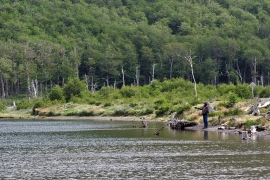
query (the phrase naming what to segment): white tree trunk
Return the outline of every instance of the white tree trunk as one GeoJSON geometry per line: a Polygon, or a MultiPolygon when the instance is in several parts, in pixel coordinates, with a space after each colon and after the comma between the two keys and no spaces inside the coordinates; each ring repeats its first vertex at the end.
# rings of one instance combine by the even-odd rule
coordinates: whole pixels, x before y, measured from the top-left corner
{"type": "Polygon", "coordinates": [[[122,86],[125,86],[125,72],[123,68],[123,65],[122,67],[122,79],[123,83],[122,86]]]}
{"type": "MultiPolygon", "coordinates": [[[[197,99],[197,93],[196,82],[194,74],[193,66],[192,61],[196,56],[193,56],[192,58],[193,53],[190,49],[189,52],[186,53],[186,56],[183,57],[189,62],[191,69],[192,77],[194,82],[194,86],[195,96],[197,99]]],[[[181,56],[179,54],[176,55],[181,56]]]]}
{"type": "Polygon", "coordinates": [[[136,66],[136,75],[135,73],[136,81],[136,86],[139,86],[139,75],[140,71],[139,70],[139,66],[136,66]]]}
{"type": "Polygon", "coordinates": [[[37,79],[33,79],[35,80],[32,80],[31,85],[32,91],[31,91],[33,96],[36,98],[38,93],[38,83],[37,79]]]}
{"type": "Polygon", "coordinates": [[[151,75],[152,76],[150,82],[149,80],[150,84],[154,79],[155,73],[155,68],[156,64],[152,64],[152,73],[150,73],[151,75]]]}

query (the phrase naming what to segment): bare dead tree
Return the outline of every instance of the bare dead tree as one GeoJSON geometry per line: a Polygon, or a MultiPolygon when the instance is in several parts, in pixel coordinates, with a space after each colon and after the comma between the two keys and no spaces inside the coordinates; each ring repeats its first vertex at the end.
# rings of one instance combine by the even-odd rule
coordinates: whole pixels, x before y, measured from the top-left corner
{"type": "MultiPolygon", "coordinates": [[[[192,76],[194,83],[195,98],[196,97],[197,97],[196,81],[195,78],[194,73],[193,66],[192,62],[195,57],[196,59],[196,56],[192,56],[194,52],[193,53],[191,50],[185,52],[187,53],[182,57],[189,62],[191,69],[192,76]]],[[[176,55],[180,56],[179,54],[176,55]]]]}
{"type": "Polygon", "coordinates": [[[155,68],[156,64],[154,64],[156,63],[152,64],[152,74],[150,71],[150,73],[152,77],[150,81],[150,83],[154,80],[155,72],[155,68]]]}
{"type": "Polygon", "coordinates": [[[238,75],[240,79],[240,82],[243,83],[243,81],[240,70],[238,63],[238,59],[237,62],[237,68],[236,72],[238,75]]]}
{"type": "Polygon", "coordinates": [[[139,75],[140,77],[139,72],[140,74],[139,66],[134,67],[136,68],[135,71],[136,85],[137,86],[139,86],[139,75]]]}
{"type": "Polygon", "coordinates": [[[123,86],[125,86],[125,72],[123,68],[123,65],[121,70],[122,76],[123,86]]]}
{"type": "Polygon", "coordinates": [[[88,91],[89,89],[89,77],[85,74],[86,90],[88,91]]]}
{"type": "Polygon", "coordinates": [[[94,83],[93,76],[91,78],[91,91],[94,95],[95,91],[96,93],[97,83],[94,83]]]}
{"type": "Polygon", "coordinates": [[[251,67],[252,70],[253,68],[254,74],[252,77],[254,83],[257,84],[256,79],[257,67],[256,69],[257,65],[257,59],[255,55],[253,62],[252,60],[250,65],[251,67]]]}
{"type": "Polygon", "coordinates": [[[34,97],[36,98],[38,93],[38,81],[36,77],[36,79],[32,79],[31,82],[29,76],[27,79],[28,89],[29,93],[34,97]]]}
{"type": "Polygon", "coordinates": [[[115,78],[114,85],[114,89],[116,89],[116,83],[117,83],[115,78]]]}
{"type": "Polygon", "coordinates": [[[108,86],[109,88],[109,76],[107,74],[106,78],[101,78],[105,80],[107,88],[108,86]]]}
{"type": "Polygon", "coordinates": [[[264,86],[264,79],[263,75],[260,76],[261,82],[261,86],[264,86]]]}

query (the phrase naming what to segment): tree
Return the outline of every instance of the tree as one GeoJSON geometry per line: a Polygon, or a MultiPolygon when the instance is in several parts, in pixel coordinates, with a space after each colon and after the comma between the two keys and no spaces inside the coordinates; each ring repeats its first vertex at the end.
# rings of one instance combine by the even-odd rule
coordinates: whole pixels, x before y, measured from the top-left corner
{"type": "Polygon", "coordinates": [[[0,60],[0,76],[1,92],[1,96],[3,99],[8,98],[8,87],[7,89],[8,84],[9,83],[7,83],[10,77],[12,69],[12,61],[10,59],[1,57],[0,60]]]}
{"type": "Polygon", "coordinates": [[[64,85],[63,89],[63,93],[65,97],[65,99],[68,103],[72,97],[73,96],[79,96],[79,97],[81,96],[83,91],[86,91],[86,84],[76,77],[72,78],[69,78],[67,84],[64,85]]]}
{"type": "Polygon", "coordinates": [[[196,59],[196,56],[192,56],[194,52],[193,53],[190,49],[189,51],[185,51],[187,52],[183,55],[183,58],[189,62],[191,69],[192,76],[194,84],[195,97],[197,97],[197,91],[196,84],[196,80],[194,75],[193,62],[192,62],[195,57],[196,59]]]}
{"type": "Polygon", "coordinates": [[[49,92],[49,99],[52,101],[56,100],[60,101],[64,101],[65,99],[62,88],[61,87],[57,85],[58,86],[55,86],[52,90],[50,94],[49,92]]]}

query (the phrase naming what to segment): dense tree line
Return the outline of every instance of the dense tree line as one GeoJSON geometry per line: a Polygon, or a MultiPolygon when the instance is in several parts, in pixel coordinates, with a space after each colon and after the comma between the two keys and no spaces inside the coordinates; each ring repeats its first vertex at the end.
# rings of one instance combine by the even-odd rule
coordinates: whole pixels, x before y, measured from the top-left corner
{"type": "Polygon", "coordinates": [[[63,86],[69,77],[78,77],[85,80],[88,90],[94,91],[104,86],[122,87],[122,85],[142,85],[150,83],[154,79],[162,80],[179,77],[193,82],[192,71],[186,57],[193,57],[192,61],[195,79],[199,83],[217,85],[223,83],[248,83],[252,82],[264,86],[270,84],[270,35],[270,2],[266,0],[171,0],[164,1],[160,0],[67,0],[63,1],[57,0],[0,0],[0,82],[2,98],[6,98],[11,94],[25,93],[34,96],[47,92],[57,85],[63,86]]]}

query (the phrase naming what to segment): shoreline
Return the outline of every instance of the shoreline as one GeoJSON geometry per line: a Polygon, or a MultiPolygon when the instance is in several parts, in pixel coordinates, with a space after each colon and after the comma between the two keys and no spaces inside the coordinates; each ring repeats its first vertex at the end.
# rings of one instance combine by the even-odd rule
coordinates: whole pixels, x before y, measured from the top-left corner
{"type": "MultiPolygon", "coordinates": [[[[13,119],[28,120],[94,120],[113,121],[131,121],[138,122],[142,121],[153,122],[162,122],[166,123],[166,120],[162,120],[148,119],[140,117],[113,117],[93,116],[81,116],[83,117],[77,116],[30,116],[28,117],[1,117],[0,120],[9,120],[13,119]]],[[[190,131],[206,131],[211,132],[226,133],[238,135],[244,130],[241,129],[224,129],[222,130],[218,129],[218,126],[210,126],[210,127],[206,129],[201,129],[204,127],[201,125],[196,125],[198,126],[186,127],[185,130],[190,131]]],[[[270,131],[257,131],[257,132],[253,134],[252,133],[250,138],[255,137],[261,138],[265,138],[269,139],[270,137],[270,131]]]]}
{"type": "MultiPolygon", "coordinates": [[[[211,132],[226,133],[230,134],[241,135],[242,129],[222,129],[224,130],[218,129],[218,126],[213,126],[209,127],[206,129],[201,129],[204,127],[199,125],[198,126],[188,127],[185,128],[185,130],[196,131],[204,131],[211,132]]],[[[265,138],[269,139],[270,137],[270,131],[258,131],[250,135],[250,139],[255,138],[265,138]]]]}

